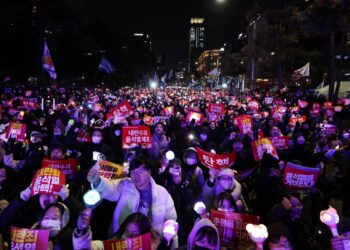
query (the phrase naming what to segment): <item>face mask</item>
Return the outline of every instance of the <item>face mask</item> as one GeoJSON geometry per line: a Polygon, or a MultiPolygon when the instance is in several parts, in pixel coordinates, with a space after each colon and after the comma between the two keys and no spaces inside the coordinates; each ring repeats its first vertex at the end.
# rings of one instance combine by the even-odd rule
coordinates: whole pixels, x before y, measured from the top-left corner
{"type": "Polygon", "coordinates": [[[54,237],[55,236],[60,232],[61,228],[61,222],[58,220],[42,220],[41,223],[41,227],[42,227],[49,230],[50,237],[54,237]]]}
{"type": "Polygon", "coordinates": [[[231,183],[233,182],[224,180],[223,181],[219,181],[220,184],[224,190],[230,189],[231,187],[231,183]]]}
{"type": "Polygon", "coordinates": [[[95,144],[99,144],[102,140],[102,138],[98,136],[92,136],[92,142],[95,144]]]}
{"type": "Polygon", "coordinates": [[[206,141],[207,139],[207,135],[203,134],[202,135],[201,133],[200,138],[202,141],[206,141]]]}
{"type": "Polygon", "coordinates": [[[120,130],[116,130],[114,133],[116,137],[117,135],[117,137],[120,136],[121,132],[120,130]]]}
{"type": "Polygon", "coordinates": [[[195,164],[196,163],[196,159],[192,158],[188,158],[187,160],[187,164],[190,165],[190,166],[195,164]]]}
{"type": "Polygon", "coordinates": [[[349,137],[349,133],[343,133],[343,137],[344,139],[348,139],[349,137]]]}
{"type": "Polygon", "coordinates": [[[298,144],[304,144],[305,140],[302,138],[298,139],[297,140],[298,144]]]}

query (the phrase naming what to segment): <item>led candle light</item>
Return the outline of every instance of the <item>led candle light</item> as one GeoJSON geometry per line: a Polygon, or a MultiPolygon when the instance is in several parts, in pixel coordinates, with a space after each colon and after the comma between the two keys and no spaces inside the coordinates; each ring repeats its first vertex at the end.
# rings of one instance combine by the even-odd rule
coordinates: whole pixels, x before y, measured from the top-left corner
{"type": "Polygon", "coordinates": [[[202,202],[196,202],[194,206],[194,210],[197,214],[202,215],[205,213],[206,213],[206,207],[204,203],[202,202]]]}
{"type": "Polygon", "coordinates": [[[100,193],[95,190],[90,190],[86,192],[83,197],[84,202],[87,207],[91,207],[95,206],[99,201],[100,203],[101,198],[100,193]]]}
{"type": "Polygon", "coordinates": [[[336,210],[333,208],[331,207],[330,206],[328,210],[324,210],[320,212],[320,218],[321,222],[327,225],[330,229],[332,233],[333,237],[339,236],[338,230],[337,229],[337,225],[339,222],[339,217],[336,210]]]}
{"type": "Polygon", "coordinates": [[[246,227],[246,229],[249,235],[251,240],[257,245],[257,249],[263,249],[263,244],[265,240],[266,240],[268,236],[268,232],[266,226],[262,224],[257,225],[251,224],[247,224],[246,227]]]}

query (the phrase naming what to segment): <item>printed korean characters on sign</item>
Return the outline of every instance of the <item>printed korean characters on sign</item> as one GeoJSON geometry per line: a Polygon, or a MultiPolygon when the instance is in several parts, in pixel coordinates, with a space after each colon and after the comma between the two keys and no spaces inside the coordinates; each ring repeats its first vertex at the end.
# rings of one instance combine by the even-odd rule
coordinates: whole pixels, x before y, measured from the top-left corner
{"type": "Polygon", "coordinates": [[[136,147],[140,145],[141,145],[142,148],[151,148],[152,146],[152,136],[151,138],[150,128],[146,126],[124,126],[126,127],[122,127],[122,145],[123,149],[135,148],[136,147]]]}
{"type": "Polygon", "coordinates": [[[296,126],[296,123],[300,123],[301,124],[305,122],[306,122],[307,118],[307,116],[299,116],[301,117],[290,118],[289,121],[289,125],[294,126],[296,126]]]}
{"type": "Polygon", "coordinates": [[[322,124],[321,122],[320,126],[321,130],[322,130],[328,135],[336,135],[337,131],[337,126],[332,124],[322,124]]]}
{"type": "Polygon", "coordinates": [[[10,123],[5,132],[5,138],[8,139],[9,139],[10,135],[14,135],[15,139],[19,141],[25,141],[26,128],[26,124],[18,123],[12,123],[14,122],[10,123]]]}
{"type": "Polygon", "coordinates": [[[124,167],[121,165],[117,164],[107,161],[99,161],[98,164],[100,166],[99,171],[99,175],[110,180],[114,180],[124,178],[125,176],[125,175],[123,171],[124,167]]]}
{"type": "Polygon", "coordinates": [[[218,114],[220,115],[225,113],[225,106],[224,104],[210,103],[208,107],[208,112],[211,113],[218,114]]]}
{"type": "Polygon", "coordinates": [[[20,101],[20,106],[26,109],[35,109],[39,106],[37,102],[36,98],[21,98],[20,101]]]}
{"type": "Polygon", "coordinates": [[[32,181],[30,186],[31,190],[33,196],[39,194],[43,193],[48,194],[54,194],[55,192],[59,192],[63,184],[64,186],[65,184],[65,177],[64,173],[56,169],[52,168],[40,168],[36,173],[32,181]]]}
{"type": "Polygon", "coordinates": [[[71,176],[73,176],[78,170],[78,163],[77,159],[70,159],[56,160],[52,160],[45,158],[44,160],[43,158],[42,167],[45,168],[52,168],[57,169],[63,172],[66,176],[66,177],[71,176]]]}
{"type": "Polygon", "coordinates": [[[257,216],[253,215],[243,214],[231,212],[227,212],[219,211],[212,209],[210,213],[210,219],[218,230],[221,242],[225,244],[238,240],[240,242],[250,242],[249,236],[246,230],[246,224],[259,224],[259,220],[257,216]]]}
{"type": "Polygon", "coordinates": [[[312,117],[316,117],[320,115],[320,108],[315,108],[317,109],[312,109],[310,110],[310,114],[312,117]]]}
{"type": "Polygon", "coordinates": [[[259,106],[260,106],[259,102],[255,100],[252,100],[248,102],[247,108],[249,108],[251,110],[255,111],[259,110],[259,106]]]}
{"type": "Polygon", "coordinates": [[[120,103],[114,108],[110,111],[109,112],[106,116],[107,120],[111,118],[112,117],[116,117],[120,116],[127,117],[133,114],[134,113],[132,108],[129,102],[129,101],[126,100],[120,103]]]}
{"type": "Polygon", "coordinates": [[[308,102],[304,100],[298,100],[298,106],[301,108],[306,108],[308,106],[308,102]]]}
{"type": "Polygon", "coordinates": [[[269,139],[272,143],[274,147],[278,150],[284,150],[288,149],[289,145],[289,137],[287,136],[279,136],[277,137],[269,137],[269,139]]]}
{"type": "Polygon", "coordinates": [[[103,241],[104,249],[107,250],[151,250],[151,237],[150,233],[149,233],[133,238],[128,238],[124,240],[109,240],[103,241]]]}
{"type": "Polygon", "coordinates": [[[333,108],[333,103],[331,102],[324,102],[323,107],[324,109],[333,108]]]}
{"type": "Polygon", "coordinates": [[[189,110],[186,117],[186,122],[189,123],[194,119],[197,125],[202,125],[202,124],[204,120],[204,115],[201,113],[195,111],[189,110]]]}
{"type": "Polygon", "coordinates": [[[249,115],[241,115],[237,117],[236,117],[234,121],[234,124],[239,127],[241,133],[245,134],[246,133],[251,133],[253,130],[253,124],[252,117],[249,115]]]}
{"type": "Polygon", "coordinates": [[[227,168],[231,166],[235,163],[236,159],[236,155],[235,152],[232,152],[224,154],[216,154],[209,152],[206,151],[198,147],[196,147],[196,151],[198,156],[199,161],[205,166],[209,168],[214,168],[218,169],[227,168]]]}
{"type": "Polygon", "coordinates": [[[298,189],[296,190],[308,189],[313,186],[314,186],[317,180],[320,170],[319,168],[311,168],[298,165],[291,163],[288,162],[285,168],[284,167],[283,182],[284,186],[285,186],[289,189],[298,189]]]}
{"type": "Polygon", "coordinates": [[[15,250],[37,250],[48,249],[49,235],[49,231],[47,230],[40,230],[28,229],[13,227],[12,225],[11,230],[11,249],[15,250]]]}
{"type": "Polygon", "coordinates": [[[279,158],[277,152],[275,148],[271,142],[268,138],[264,138],[256,140],[255,140],[251,142],[252,150],[255,161],[258,161],[262,159],[265,152],[272,155],[274,157],[278,159],[279,158]]]}

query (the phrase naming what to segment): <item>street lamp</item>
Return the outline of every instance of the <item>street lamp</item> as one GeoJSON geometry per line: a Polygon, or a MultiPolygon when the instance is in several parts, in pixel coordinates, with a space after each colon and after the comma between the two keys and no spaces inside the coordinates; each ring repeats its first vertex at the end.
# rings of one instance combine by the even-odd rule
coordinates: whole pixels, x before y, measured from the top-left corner
{"type": "Polygon", "coordinates": [[[226,0],[216,0],[218,4],[219,2],[220,4],[226,2],[226,0]]]}

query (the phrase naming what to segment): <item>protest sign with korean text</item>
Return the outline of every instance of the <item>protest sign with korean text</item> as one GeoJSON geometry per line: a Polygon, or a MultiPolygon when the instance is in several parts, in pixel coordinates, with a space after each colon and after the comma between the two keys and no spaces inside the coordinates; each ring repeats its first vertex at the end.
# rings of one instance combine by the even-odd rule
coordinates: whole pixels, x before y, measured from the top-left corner
{"type": "Polygon", "coordinates": [[[273,103],[274,99],[273,97],[265,97],[264,99],[264,103],[265,105],[269,105],[273,103]]]}
{"type": "Polygon", "coordinates": [[[28,229],[13,227],[12,225],[11,230],[11,249],[22,250],[37,250],[48,249],[49,235],[49,231],[47,230],[42,230],[28,229]]]}
{"type": "Polygon", "coordinates": [[[148,234],[141,235],[137,237],[133,238],[128,238],[124,240],[109,240],[103,241],[104,249],[107,250],[151,250],[151,237],[150,233],[146,233],[148,234]]]}
{"type": "Polygon", "coordinates": [[[321,122],[320,126],[321,130],[325,130],[323,131],[328,135],[336,135],[337,131],[337,126],[332,124],[322,124],[321,122]]]}
{"type": "Polygon", "coordinates": [[[167,116],[169,117],[173,115],[174,115],[175,111],[173,106],[168,106],[170,107],[166,107],[162,109],[162,114],[163,116],[167,116]]]}
{"type": "Polygon", "coordinates": [[[299,116],[301,117],[290,118],[289,121],[289,125],[294,126],[297,124],[295,123],[299,123],[301,124],[305,122],[306,122],[307,118],[307,116],[299,116]]]}
{"type": "Polygon", "coordinates": [[[209,113],[222,114],[225,112],[225,108],[224,104],[210,103],[209,102],[208,111],[209,113]]]}
{"type": "Polygon", "coordinates": [[[317,179],[320,172],[320,168],[311,168],[298,165],[291,163],[288,162],[284,169],[283,180],[283,184],[289,189],[296,189],[298,190],[307,189],[315,185],[317,179]]]}
{"type": "Polygon", "coordinates": [[[253,126],[252,117],[249,115],[241,115],[237,117],[236,117],[234,121],[234,124],[239,127],[241,133],[245,134],[246,133],[251,133],[253,130],[253,126]]]}
{"type": "Polygon", "coordinates": [[[25,141],[26,128],[26,124],[18,123],[11,122],[7,128],[5,132],[5,138],[8,139],[9,139],[9,136],[12,135],[14,136],[16,140],[21,141],[25,141]]]}
{"type": "Polygon", "coordinates": [[[260,105],[258,104],[260,103],[255,100],[252,100],[248,102],[247,107],[248,108],[252,110],[258,110],[260,105]]]}
{"type": "Polygon", "coordinates": [[[38,107],[38,104],[36,98],[21,98],[20,101],[20,106],[25,108],[28,109],[34,109],[38,107]]]}
{"type": "Polygon", "coordinates": [[[31,190],[33,196],[39,194],[45,193],[46,194],[54,194],[55,192],[59,192],[62,187],[62,185],[65,185],[65,181],[66,179],[64,173],[56,169],[52,168],[42,168],[38,170],[37,171],[32,181],[30,186],[31,190]]]}
{"type": "Polygon", "coordinates": [[[246,225],[250,223],[251,224],[259,224],[259,220],[257,216],[253,215],[219,211],[212,209],[210,213],[210,219],[218,230],[221,242],[226,244],[235,240],[249,242],[250,240],[248,233],[246,230],[246,225]]]}
{"type": "Polygon", "coordinates": [[[202,125],[202,124],[204,120],[204,115],[201,113],[191,110],[189,111],[188,112],[186,118],[186,122],[189,123],[194,119],[197,125],[202,125]]]}
{"type": "Polygon", "coordinates": [[[152,146],[152,137],[150,132],[150,128],[146,126],[124,126],[126,127],[122,127],[122,148],[125,149],[134,148],[140,145],[141,145],[142,148],[151,148],[152,146]]]}
{"type": "Polygon", "coordinates": [[[265,152],[272,155],[274,157],[278,159],[279,158],[277,153],[276,149],[272,143],[268,138],[263,138],[261,139],[255,140],[251,142],[253,156],[254,156],[255,161],[258,161],[262,159],[263,157],[264,152],[265,152]]]}
{"type": "Polygon", "coordinates": [[[306,108],[308,106],[308,102],[303,100],[298,100],[298,106],[301,108],[306,108]]]}
{"type": "Polygon", "coordinates": [[[206,151],[198,147],[196,147],[196,151],[198,156],[199,161],[204,165],[209,168],[217,168],[215,169],[227,168],[234,164],[236,159],[236,155],[235,152],[232,152],[224,154],[216,154],[209,152],[206,151]]]}
{"type": "Polygon", "coordinates": [[[56,160],[52,160],[45,158],[44,160],[43,158],[42,167],[45,168],[52,168],[57,169],[61,171],[67,176],[74,175],[78,170],[78,163],[77,159],[70,159],[56,160]]]}
{"type": "Polygon", "coordinates": [[[112,117],[116,117],[120,116],[127,117],[133,114],[133,110],[129,102],[130,101],[125,100],[117,105],[116,107],[109,111],[106,117],[108,119],[112,117]]]}
{"type": "Polygon", "coordinates": [[[269,139],[277,150],[283,150],[288,149],[289,143],[289,137],[287,136],[278,136],[276,137],[269,137],[269,139]]]}
{"type": "Polygon", "coordinates": [[[333,103],[331,102],[325,102],[324,101],[323,106],[324,109],[331,108],[333,107],[333,103]]]}
{"type": "Polygon", "coordinates": [[[98,164],[100,166],[99,171],[99,175],[106,178],[110,180],[114,180],[124,178],[125,176],[124,172],[123,171],[123,166],[118,164],[113,163],[108,161],[106,161],[102,160],[104,161],[99,161],[98,164]]]}

